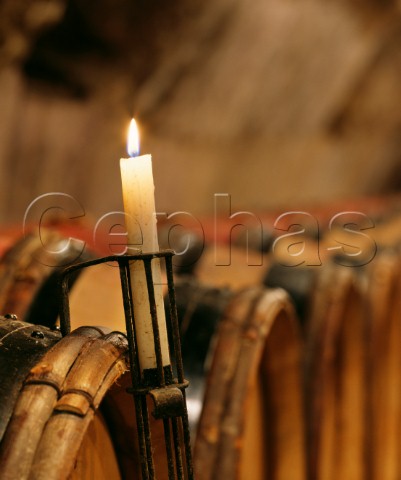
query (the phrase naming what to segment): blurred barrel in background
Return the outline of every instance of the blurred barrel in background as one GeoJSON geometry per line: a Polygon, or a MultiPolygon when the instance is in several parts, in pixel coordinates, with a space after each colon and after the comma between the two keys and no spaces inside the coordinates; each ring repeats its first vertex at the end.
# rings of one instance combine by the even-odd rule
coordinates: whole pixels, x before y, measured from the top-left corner
{"type": "Polygon", "coordinates": [[[191,416],[191,406],[198,403],[199,421],[192,416],[192,424],[196,433],[194,454],[196,471],[198,479],[225,478],[247,479],[251,478],[306,479],[306,465],[305,424],[303,413],[301,362],[302,345],[299,326],[295,318],[293,308],[283,290],[267,291],[259,287],[245,289],[235,294],[225,290],[205,286],[195,281],[178,281],[177,286],[177,301],[181,319],[183,355],[187,375],[195,390],[188,389],[189,412],[191,416]]]}
{"type": "Polygon", "coordinates": [[[352,269],[332,264],[320,269],[310,300],[310,309],[306,327],[306,349],[304,354],[305,368],[305,384],[309,455],[310,479],[333,479],[342,478],[363,480],[367,477],[366,450],[369,437],[367,409],[367,400],[369,387],[367,373],[368,328],[364,306],[364,299],[356,278],[352,269]]]}

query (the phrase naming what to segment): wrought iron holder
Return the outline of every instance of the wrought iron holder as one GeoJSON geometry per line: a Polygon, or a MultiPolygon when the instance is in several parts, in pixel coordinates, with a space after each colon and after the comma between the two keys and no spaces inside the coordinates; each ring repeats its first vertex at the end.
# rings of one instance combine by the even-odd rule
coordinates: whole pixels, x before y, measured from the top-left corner
{"type": "Polygon", "coordinates": [[[151,428],[149,418],[147,397],[152,398],[154,406],[153,416],[163,422],[168,476],[169,480],[193,480],[194,476],[190,442],[190,435],[185,390],[188,384],[184,377],[178,321],[174,287],[172,259],[174,252],[167,250],[162,252],[132,255],[113,255],[72,265],[63,270],[60,280],[60,328],[63,336],[70,332],[69,290],[68,281],[69,276],[78,270],[108,262],[116,262],[119,268],[129,350],[129,358],[132,386],[128,391],[134,398],[142,477],[142,480],[151,480],[156,478],[152,447],[151,428]],[[142,261],[144,266],[153,332],[156,361],[156,373],[151,382],[141,373],[135,327],[135,322],[141,320],[135,318],[135,314],[131,289],[130,261],[142,261]],[[151,263],[155,259],[164,259],[166,271],[170,312],[170,321],[167,326],[172,341],[169,342],[171,365],[175,368],[163,366],[151,263]]]}

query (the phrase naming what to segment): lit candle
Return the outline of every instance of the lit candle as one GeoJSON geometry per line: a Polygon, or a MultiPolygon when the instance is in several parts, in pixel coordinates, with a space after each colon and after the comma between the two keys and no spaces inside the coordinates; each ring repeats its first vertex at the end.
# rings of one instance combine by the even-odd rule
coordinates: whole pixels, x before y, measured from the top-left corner
{"type": "MultiPolygon", "coordinates": [[[[135,120],[132,119],[129,130],[128,139],[128,153],[131,158],[122,158],[120,162],[125,218],[128,237],[128,253],[149,253],[159,251],[154,193],[154,186],[151,155],[139,155],[139,135],[135,120]]],[[[156,358],[148,294],[143,261],[133,261],[130,266],[133,304],[135,317],[135,328],[140,366],[142,371],[156,368],[156,358]]],[[[163,367],[170,364],[161,275],[160,259],[153,259],[152,264],[152,269],[156,307],[162,355],[163,367]]]]}

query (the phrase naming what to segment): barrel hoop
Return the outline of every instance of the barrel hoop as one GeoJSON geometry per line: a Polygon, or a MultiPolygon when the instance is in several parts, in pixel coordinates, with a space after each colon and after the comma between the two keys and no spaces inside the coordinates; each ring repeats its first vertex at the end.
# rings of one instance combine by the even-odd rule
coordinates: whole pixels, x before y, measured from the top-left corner
{"type": "Polygon", "coordinates": [[[33,379],[35,378],[27,380],[24,384],[24,386],[35,385],[44,385],[49,386],[55,389],[58,397],[61,395],[61,391],[59,385],[55,382],[49,379],[33,379]]]}
{"type": "MultiPolygon", "coordinates": [[[[86,400],[91,404],[89,405],[93,406],[93,396],[88,392],[84,390],[75,388],[70,388],[64,391],[63,392],[60,401],[62,401],[64,397],[71,394],[80,395],[86,398],[86,400]]],[[[56,405],[55,409],[58,410],[58,408],[56,405]]]]}

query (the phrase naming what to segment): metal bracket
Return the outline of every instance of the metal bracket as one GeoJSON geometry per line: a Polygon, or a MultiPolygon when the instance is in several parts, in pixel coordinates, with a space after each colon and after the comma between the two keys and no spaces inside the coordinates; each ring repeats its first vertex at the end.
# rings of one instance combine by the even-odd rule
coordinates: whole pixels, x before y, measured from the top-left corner
{"type": "Polygon", "coordinates": [[[154,402],[154,410],[152,413],[155,418],[158,419],[183,416],[185,413],[185,403],[183,393],[179,388],[171,386],[152,390],[149,393],[154,402]]]}
{"type": "Polygon", "coordinates": [[[68,266],[62,273],[60,279],[60,328],[63,336],[70,332],[70,320],[68,276],[80,269],[108,262],[116,262],[119,268],[129,350],[129,358],[132,387],[126,390],[133,395],[134,400],[142,477],[142,480],[153,480],[155,476],[151,435],[146,395],[150,395],[154,404],[153,416],[163,421],[166,456],[169,480],[193,480],[194,476],[190,440],[190,434],[185,392],[188,384],[184,377],[174,286],[172,261],[173,251],[160,252],[132,255],[113,255],[68,266]],[[129,261],[141,261],[144,265],[151,316],[157,368],[153,379],[146,378],[140,368],[135,326],[136,321],[132,296],[132,286],[129,261]],[[165,261],[170,312],[167,328],[171,342],[169,342],[171,365],[165,366],[162,361],[160,340],[151,263],[156,258],[165,261]]]}

